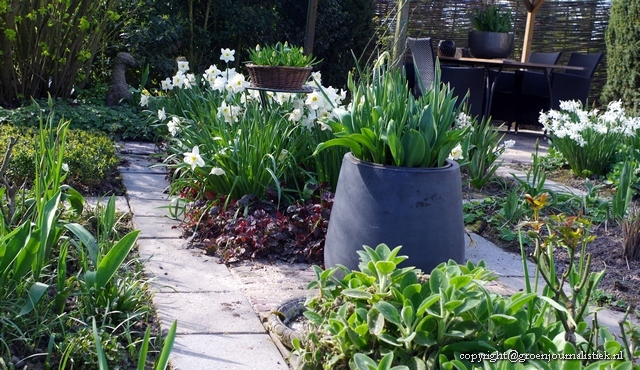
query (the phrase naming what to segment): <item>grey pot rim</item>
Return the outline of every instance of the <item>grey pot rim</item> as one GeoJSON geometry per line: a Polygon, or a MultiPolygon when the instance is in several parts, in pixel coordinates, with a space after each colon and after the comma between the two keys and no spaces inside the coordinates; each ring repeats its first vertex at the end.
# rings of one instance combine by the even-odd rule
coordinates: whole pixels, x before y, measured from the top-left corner
{"type": "Polygon", "coordinates": [[[446,158],[446,165],[439,167],[408,167],[388,165],[376,163],[359,159],[350,151],[345,154],[344,159],[358,165],[369,167],[377,169],[382,169],[390,171],[417,172],[429,172],[446,171],[451,169],[451,167],[460,166],[457,162],[451,159],[446,158]]]}

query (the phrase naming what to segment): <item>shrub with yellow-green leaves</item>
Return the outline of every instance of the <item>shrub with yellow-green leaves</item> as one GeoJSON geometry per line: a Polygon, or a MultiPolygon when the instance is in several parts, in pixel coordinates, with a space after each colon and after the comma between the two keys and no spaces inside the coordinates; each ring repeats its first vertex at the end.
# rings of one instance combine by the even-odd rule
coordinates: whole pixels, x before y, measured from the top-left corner
{"type": "MultiPolygon", "coordinates": [[[[114,142],[107,136],[100,133],[78,130],[68,130],[67,141],[63,162],[63,168],[68,169],[68,175],[65,182],[70,185],[80,185],[88,187],[95,186],[104,180],[115,167],[117,163],[114,142]]],[[[13,149],[12,156],[7,173],[10,181],[19,184],[34,178],[35,172],[36,149],[38,145],[39,136],[37,128],[21,128],[10,125],[2,125],[0,132],[0,153],[5,154],[10,138],[17,138],[17,143],[13,149]]]]}

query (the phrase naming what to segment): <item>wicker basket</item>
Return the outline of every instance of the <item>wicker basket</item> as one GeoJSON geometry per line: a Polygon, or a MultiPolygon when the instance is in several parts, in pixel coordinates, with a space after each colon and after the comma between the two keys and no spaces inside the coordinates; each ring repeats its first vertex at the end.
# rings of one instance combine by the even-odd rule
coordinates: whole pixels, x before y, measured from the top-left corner
{"type": "Polygon", "coordinates": [[[247,64],[247,68],[253,86],[255,87],[276,89],[283,90],[297,90],[301,89],[303,84],[307,81],[311,73],[312,69],[311,67],[299,67],[277,66],[260,66],[252,64],[247,64]]]}

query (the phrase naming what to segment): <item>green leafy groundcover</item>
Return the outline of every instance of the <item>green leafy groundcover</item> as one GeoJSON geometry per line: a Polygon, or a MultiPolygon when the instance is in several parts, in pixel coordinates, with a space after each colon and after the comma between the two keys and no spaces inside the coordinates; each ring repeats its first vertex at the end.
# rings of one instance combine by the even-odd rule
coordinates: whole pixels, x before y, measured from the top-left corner
{"type": "MultiPolygon", "coordinates": [[[[67,171],[66,183],[80,189],[90,189],[96,187],[115,172],[118,160],[115,150],[115,143],[104,134],[96,131],[68,130],[63,162],[67,171]]],[[[31,127],[19,127],[4,124],[0,126],[0,154],[6,152],[11,137],[17,140],[12,152],[12,156],[7,173],[8,179],[17,184],[28,183],[35,177],[35,169],[34,165],[38,148],[39,129],[31,127]]]]}
{"type": "MultiPolygon", "coordinates": [[[[411,267],[397,267],[407,258],[399,255],[400,247],[391,250],[382,243],[374,249],[366,246],[360,253],[359,271],[338,267],[325,270],[315,267],[317,279],[308,288],[318,289],[319,294],[307,301],[308,310],[304,313],[310,322],[304,342],[294,341],[301,369],[496,369],[522,369],[529,368],[552,369],[610,368],[631,369],[634,365],[629,359],[635,356],[604,327],[591,328],[583,319],[576,323],[575,338],[565,338],[566,331],[556,313],[565,312],[559,303],[544,295],[533,292],[519,292],[509,297],[492,293],[486,285],[496,278],[483,261],[476,264],[469,262],[463,265],[451,261],[438,265],[428,276],[411,267]],[[509,354],[518,354],[522,364],[500,359],[509,354]],[[565,360],[565,358],[591,353],[591,359],[579,360],[565,360]],[[524,354],[532,354],[549,355],[543,359],[524,359],[524,354]],[[481,361],[479,354],[485,354],[485,361],[481,361]]],[[[636,337],[631,335],[631,347],[635,348],[636,337]]]]}

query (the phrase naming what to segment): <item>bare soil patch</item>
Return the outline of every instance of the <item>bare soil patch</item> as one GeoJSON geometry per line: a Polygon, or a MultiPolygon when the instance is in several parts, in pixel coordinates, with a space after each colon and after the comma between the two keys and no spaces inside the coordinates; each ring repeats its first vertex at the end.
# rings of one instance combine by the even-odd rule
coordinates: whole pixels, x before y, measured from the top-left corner
{"type": "MultiPolygon", "coordinates": [[[[620,311],[625,311],[628,305],[638,308],[640,307],[640,261],[629,260],[623,256],[623,231],[621,226],[613,221],[591,225],[591,234],[596,236],[595,240],[587,245],[586,252],[592,256],[591,271],[598,271],[607,270],[593,298],[596,303],[620,311]]],[[[575,176],[566,168],[547,172],[547,179],[552,180],[567,186],[584,191],[588,190],[585,184],[585,179],[575,176]]],[[[519,254],[520,250],[516,243],[508,243],[499,238],[497,231],[487,225],[479,230],[480,235],[511,252],[519,254]]],[[[465,191],[465,197],[482,198],[482,196],[496,195],[500,190],[498,184],[490,184],[487,189],[465,191]]],[[[565,270],[570,262],[566,251],[558,248],[555,253],[556,264],[560,272],[565,270]]],[[[613,195],[612,189],[604,188],[599,191],[600,196],[607,197],[613,195]]],[[[636,196],[629,207],[640,206],[640,199],[636,196]]],[[[590,179],[594,186],[602,185],[603,181],[599,179],[590,179]]],[[[519,165],[520,170],[527,170],[528,165],[519,165]]],[[[534,248],[527,248],[527,253],[532,253],[534,248]]]]}

